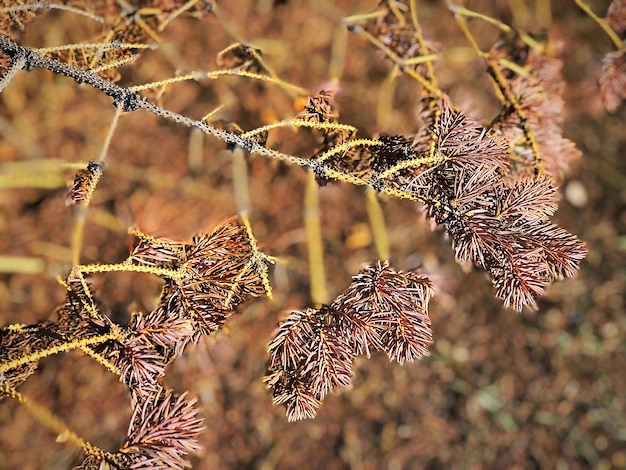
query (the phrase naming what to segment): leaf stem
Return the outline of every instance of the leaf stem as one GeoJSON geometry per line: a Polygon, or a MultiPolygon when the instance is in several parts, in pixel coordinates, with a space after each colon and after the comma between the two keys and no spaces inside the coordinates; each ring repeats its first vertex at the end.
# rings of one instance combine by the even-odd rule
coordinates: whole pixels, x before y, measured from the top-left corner
{"type": "Polygon", "coordinates": [[[611,27],[605,19],[599,17],[587,4],[584,0],[575,0],[576,4],[601,27],[615,45],[618,50],[622,50],[626,48],[624,41],[620,39],[618,35],[611,27]]]}

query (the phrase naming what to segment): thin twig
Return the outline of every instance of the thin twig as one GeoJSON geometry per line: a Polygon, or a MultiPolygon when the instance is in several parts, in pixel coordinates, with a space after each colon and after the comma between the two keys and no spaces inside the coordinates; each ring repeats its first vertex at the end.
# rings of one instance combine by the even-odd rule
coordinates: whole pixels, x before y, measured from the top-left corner
{"type": "Polygon", "coordinates": [[[585,2],[584,0],[575,0],[576,4],[602,28],[616,46],[618,50],[626,49],[626,45],[625,43],[604,19],[600,18],[585,2]]]}
{"type": "Polygon", "coordinates": [[[48,2],[36,2],[33,3],[0,8],[0,13],[8,13],[33,10],[38,9],[54,9],[63,10],[87,17],[99,23],[104,23],[104,18],[101,17],[80,9],[61,4],[56,4],[48,2]]]}
{"type": "MultiPolygon", "coordinates": [[[[0,35],[0,49],[13,58],[22,55],[26,61],[25,68],[43,68],[55,73],[69,77],[80,83],[85,83],[99,90],[108,96],[112,97],[115,106],[125,112],[134,111],[142,109],[160,117],[165,118],[190,128],[197,128],[206,134],[217,138],[228,144],[240,147],[251,153],[303,167],[310,167],[313,163],[307,159],[279,152],[264,146],[253,139],[247,138],[242,135],[213,127],[202,119],[196,120],[172,111],[163,108],[134,93],[131,89],[122,87],[92,73],[64,63],[52,58],[43,57],[35,51],[19,45],[4,35],[0,35]]],[[[360,186],[366,186],[375,187],[377,181],[366,180],[342,171],[327,167],[322,167],[322,177],[336,180],[360,186]]],[[[422,198],[410,192],[394,188],[382,188],[381,192],[392,196],[421,202],[427,204],[438,206],[439,202],[422,198]]],[[[379,141],[369,141],[364,138],[361,142],[353,141],[344,142],[338,151],[346,150],[358,145],[380,145],[379,141]]],[[[440,90],[436,90],[431,88],[434,93],[441,94],[440,90]]]]}
{"type": "Polygon", "coordinates": [[[310,286],[311,300],[314,305],[320,306],[328,301],[328,295],[326,287],[323,247],[319,206],[319,188],[315,178],[315,174],[311,171],[307,173],[307,178],[305,192],[304,215],[305,228],[307,236],[307,243],[309,264],[310,286]]]}

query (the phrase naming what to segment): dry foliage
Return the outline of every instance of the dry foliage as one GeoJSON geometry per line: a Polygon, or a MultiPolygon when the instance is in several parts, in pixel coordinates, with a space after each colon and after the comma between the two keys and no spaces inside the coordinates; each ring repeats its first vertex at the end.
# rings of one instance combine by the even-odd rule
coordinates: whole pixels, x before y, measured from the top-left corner
{"type": "MultiPolygon", "coordinates": [[[[441,274],[428,274],[403,260],[403,247],[390,242],[384,214],[393,220],[393,200],[404,200],[421,211],[449,240],[457,263],[485,271],[501,304],[518,311],[539,309],[538,301],[553,282],[575,276],[588,251],[583,241],[552,220],[559,205],[558,188],[583,154],[566,135],[565,40],[522,27],[512,7],[516,28],[499,20],[507,2],[494,2],[493,17],[451,3],[447,7],[459,41],[468,40],[482,78],[490,79],[495,96],[489,108],[456,106],[457,85],[439,77],[447,47],[435,19],[423,20],[421,2],[382,0],[373,11],[341,16],[332,8],[327,13],[342,33],[335,32],[329,81],[321,85],[307,82],[306,66],[289,75],[262,47],[239,39],[242,27],[224,4],[198,0],[134,2],[70,0],[62,2],[5,2],[0,8],[0,90],[11,119],[30,113],[23,103],[39,90],[19,83],[24,71],[46,71],[34,79],[54,88],[58,76],[69,82],[51,105],[56,120],[72,114],[72,90],[92,93],[113,103],[115,113],[107,128],[103,112],[78,111],[79,127],[86,140],[97,134],[102,144],[95,159],[50,160],[40,176],[10,168],[5,188],[58,188],[53,175],[75,175],[61,199],[74,220],[63,236],[69,245],[57,279],[65,297],[51,318],[4,323],[0,336],[0,397],[16,401],[42,425],[85,452],[78,468],[189,468],[191,454],[199,452],[202,432],[220,433],[220,429],[200,416],[198,401],[168,382],[169,366],[184,362],[189,349],[196,350],[250,299],[278,291],[277,298],[297,307],[281,320],[269,343],[264,381],[290,421],[314,417],[322,401],[332,391],[350,387],[359,380],[359,356],[371,357],[378,350],[400,364],[428,356],[433,340],[428,306],[441,274]],[[131,415],[125,439],[109,452],[90,442],[44,406],[20,391],[45,358],[77,350],[119,379],[129,392],[131,415]],[[365,189],[368,229],[356,210],[348,222],[367,231],[366,242],[356,229],[339,244],[324,240],[320,226],[333,215],[320,210],[319,194],[338,190],[352,211],[352,186],[365,189]],[[373,82],[384,83],[377,111],[360,108],[359,97],[350,101],[341,76],[354,66],[366,87],[373,85],[358,54],[341,52],[346,29],[378,54],[373,82]],[[150,308],[148,280],[133,300],[117,300],[121,289],[107,291],[101,279],[133,274],[159,280],[161,293],[150,308]],[[213,218],[215,231],[176,241],[160,233],[190,233],[195,214],[206,214],[207,203],[239,218],[213,218]],[[203,136],[213,137],[232,158],[232,176],[202,158],[203,136]],[[410,89],[412,118],[394,127],[394,91],[410,89]],[[106,244],[119,239],[123,223],[133,243],[125,261],[119,247],[107,252],[106,244]],[[65,25],[82,24],[85,38],[59,47],[65,25]],[[295,206],[302,214],[306,242],[303,251],[287,240],[300,230],[293,219],[295,206]],[[190,65],[175,51],[176,35],[191,25],[193,40],[176,45],[190,55],[190,65]],[[134,212],[132,219],[102,216],[103,199],[119,214],[134,212]],[[362,122],[375,115],[363,129],[339,119],[339,109],[362,122]],[[145,134],[128,133],[133,115],[142,115],[145,134]],[[183,150],[171,134],[173,128],[186,131],[188,150],[183,150]],[[473,30],[474,21],[495,29],[496,40],[473,30]],[[256,205],[270,199],[266,219],[255,215],[256,205]],[[235,91],[223,84],[228,78],[249,82],[235,91]],[[355,263],[354,252],[369,245],[376,246],[355,263]],[[155,206],[137,198],[144,185],[155,206]],[[349,268],[362,266],[346,289],[349,268]],[[207,48],[212,48],[214,67],[207,71],[207,48]],[[107,227],[113,233],[101,238],[94,226],[107,227]],[[303,183],[292,167],[300,166],[308,175],[303,183]],[[293,202],[304,186],[304,207],[293,202]],[[179,205],[169,199],[188,200],[191,194],[196,203],[179,205]],[[333,280],[334,300],[329,300],[327,281],[333,280]],[[182,165],[173,161],[186,152],[189,159],[182,165]],[[258,227],[264,252],[257,246],[258,227]]],[[[575,1],[603,28],[617,49],[606,54],[599,75],[599,96],[608,112],[618,113],[625,97],[624,1],[613,1],[604,20],[580,0],[575,1]]],[[[272,15],[297,14],[279,1],[243,7],[256,34],[269,34],[272,15]],[[265,7],[266,18],[249,12],[265,7]]],[[[25,160],[30,148],[23,142],[6,160],[25,160]]],[[[46,119],[38,115],[31,136],[45,135],[46,119]]],[[[66,149],[76,150],[70,134],[55,142],[66,149]]],[[[292,65],[302,58],[281,48],[292,65]]],[[[406,115],[407,105],[404,101],[397,106],[406,115]]]]}

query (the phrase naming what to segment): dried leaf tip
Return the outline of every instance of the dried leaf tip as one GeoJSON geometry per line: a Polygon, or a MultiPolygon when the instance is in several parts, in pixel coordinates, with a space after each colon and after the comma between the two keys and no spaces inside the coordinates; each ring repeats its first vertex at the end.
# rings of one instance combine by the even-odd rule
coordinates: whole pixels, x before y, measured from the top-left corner
{"type": "Polygon", "coordinates": [[[289,421],[314,417],[321,402],[330,390],[350,385],[353,373],[352,363],[356,355],[365,354],[370,355],[371,350],[385,351],[390,359],[400,362],[411,361],[428,354],[428,347],[433,341],[427,309],[434,288],[427,278],[419,274],[398,272],[389,267],[388,262],[364,268],[353,280],[348,289],[334,300],[331,305],[304,311],[295,311],[281,323],[268,348],[270,356],[267,375],[264,380],[272,390],[275,404],[284,404],[289,421]]]}
{"type": "Polygon", "coordinates": [[[71,205],[80,203],[88,205],[99,181],[105,170],[105,166],[103,163],[93,162],[89,162],[86,168],[77,172],[72,187],[70,188],[68,196],[66,200],[66,205],[71,205]]]}

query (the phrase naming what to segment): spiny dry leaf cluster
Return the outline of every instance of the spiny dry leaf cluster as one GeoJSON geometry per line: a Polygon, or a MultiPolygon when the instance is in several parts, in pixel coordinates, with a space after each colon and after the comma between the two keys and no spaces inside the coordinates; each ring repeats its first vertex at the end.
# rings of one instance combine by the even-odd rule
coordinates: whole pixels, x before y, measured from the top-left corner
{"type": "MultiPolygon", "coordinates": [[[[424,206],[427,217],[447,232],[459,263],[476,265],[490,275],[497,296],[507,306],[517,310],[534,305],[551,281],[575,275],[587,249],[575,236],[550,221],[558,202],[556,186],[580,153],[563,134],[564,87],[559,42],[511,30],[488,52],[477,51],[498,91],[502,109],[488,126],[456,108],[437,83],[434,65],[439,45],[422,33],[413,2],[382,1],[374,15],[347,23],[349,29],[368,38],[386,57],[398,73],[404,73],[423,87],[422,127],[410,135],[379,134],[375,139],[357,139],[357,129],[339,123],[330,92],[313,93],[293,122],[313,129],[320,141],[308,158],[286,156],[267,146],[267,129],[250,136],[235,123],[210,124],[172,113],[138,96],[135,89],[117,87],[118,69],[147,47],[160,43],[159,33],[177,16],[190,13],[200,17],[213,9],[211,1],[152,1],[134,7],[124,1],[76,2],[59,4],[19,2],[0,11],[0,34],[4,35],[3,86],[20,70],[31,66],[20,43],[25,26],[36,14],[55,8],[87,16],[103,25],[103,34],[90,43],[68,48],[27,50],[54,61],[37,61],[37,66],[83,81],[115,98],[119,112],[143,109],[219,137],[231,146],[310,168],[321,186],[335,180],[371,187],[382,194],[416,201],[424,206]]],[[[230,220],[210,235],[201,235],[186,244],[135,232],[139,242],[127,261],[118,265],[75,266],[63,284],[68,295],[55,320],[33,325],[15,325],[1,331],[2,392],[8,396],[35,371],[40,357],[79,348],[118,376],[131,391],[133,412],[126,441],[115,454],[87,449],[82,468],[97,468],[105,463],[126,468],[186,467],[185,455],[197,449],[197,436],[202,427],[192,400],[163,388],[164,369],[188,344],[218,330],[245,300],[267,293],[267,258],[259,252],[247,228],[230,220]],[[90,290],[88,275],[110,271],[148,272],[165,281],[158,307],[149,313],[134,312],[128,326],[115,325],[90,290]]],[[[285,405],[290,420],[312,417],[328,392],[351,384],[354,358],[379,349],[399,364],[425,356],[432,341],[428,305],[434,287],[425,275],[395,270],[385,261],[364,268],[332,303],[292,312],[279,326],[269,346],[267,381],[277,404],[285,405]]],[[[219,52],[216,65],[228,71],[249,73],[264,79],[275,78],[256,47],[237,43],[219,52]]],[[[95,161],[77,174],[67,202],[88,205],[105,166],[95,161]]],[[[616,109],[623,96],[623,49],[605,69],[602,92],[608,109],[616,109]]],[[[609,14],[611,28],[623,39],[623,2],[614,2],[609,14]]],[[[463,10],[452,8],[462,26],[463,10]]]]}
{"type": "Polygon", "coordinates": [[[79,44],[70,48],[52,48],[45,51],[46,56],[57,59],[74,66],[88,70],[110,80],[117,81],[120,77],[118,69],[121,65],[136,60],[141,52],[147,48],[158,45],[161,41],[160,34],[171,20],[183,14],[199,18],[211,12],[213,3],[205,0],[195,0],[184,2],[169,0],[156,0],[137,2],[122,0],[67,0],[63,2],[37,2],[4,0],[4,14],[0,15],[0,33],[20,41],[29,23],[37,16],[49,10],[62,10],[82,15],[91,20],[101,24],[103,33],[90,43],[79,44]]]}
{"type": "MultiPolygon", "coordinates": [[[[375,38],[374,45],[382,45],[383,51],[387,52],[400,68],[402,70],[412,69],[426,78],[432,71],[431,61],[423,59],[439,51],[440,45],[437,41],[421,36],[421,28],[413,22],[412,12],[408,2],[381,1],[375,16],[360,26],[368,33],[370,38],[375,38]],[[418,26],[420,31],[420,35],[416,34],[418,26]]],[[[349,28],[353,31],[358,31],[357,25],[353,25],[349,28]]]]}
{"type": "Polygon", "coordinates": [[[626,98],[626,0],[613,0],[608,9],[606,20],[609,26],[614,32],[616,36],[616,43],[617,50],[606,54],[602,62],[602,68],[600,76],[600,95],[605,108],[610,112],[616,112],[626,98]]]}
{"type": "Polygon", "coordinates": [[[269,346],[270,358],[265,380],[273,390],[274,403],[285,405],[288,419],[293,420],[314,417],[319,404],[332,389],[349,386],[353,373],[352,364],[355,356],[365,354],[369,357],[371,350],[385,351],[390,359],[399,362],[412,361],[428,354],[428,346],[433,342],[428,313],[428,303],[433,291],[433,285],[425,276],[410,272],[397,272],[386,263],[379,263],[374,266],[368,266],[355,276],[351,285],[329,305],[325,305],[318,309],[310,308],[304,311],[295,311],[281,323],[275,336],[269,346]]]}
{"type": "Polygon", "coordinates": [[[548,175],[512,177],[508,139],[494,129],[489,129],[450,106],[446,99],[426,108],[424,119],[427,124],[422,131],[408,138],[401,136],[380,136],[381,145],[369,148],[366,153],[359,149],[320,162],[313,157],[313,166],[319,178],[323,178],[330,169],[356,175],[380,190],[387,189],[424,203],[427,215],[438,225],[443,226],[450,236],[458,261],[464,263],[470,261],[490,274],[498,297],[509,307],[519,310],[525,305],[534,306],[536,298],[542,295],[547,285],[556,279],[573,276],[586,253],[585,245],[567,231],[547,220],[557,209],[557,195],[553,180],[548,175]]]}
{"type": "Polygon", "coordinates": [[[502,90],[503,94],[511,93],[516,103],[507,103],[491,125],[506,137],[510,147],[510,174],[507,176],[513,180],[533,177],[536,170],[535,160],[537,152],[541,159],[539,163],[542,173],[551,177],[557,184],[573,163],[580,158],[580,152],[573,142],[562,136],[565,113],[563,94],[565,90],[565,83],[562,77],[563,62],[560,57],[560,52],[564,46],[561,42],[549,39],[542,41],[538,38],[534,48],[513,39],[499,44],[490,52],[491,62],[494,72],[506,77],[508,88],[502,90]],[[513,74],[499,59],[515,60],[515,64],[526,74],[513,74]]]}
{"type": "Polygon", "coordinates": [[[165,366],[176,358],[188,344],[219,329],[243,301],[266,293],[263,278],[267,268],[260,254],[253,249],[245,228],[235,220],[230,220],[210,234],[197,235],[190,244],[155,238],[136,232],[139,242],[125,263],[111,267],[95,265],[84,269],[77,267],[63,283],[67,290],[66,302],[56,312],[56,320],[28,326],[22,324],[0,332],[0,363],[4,364],[2,375],[2,394],[19,386],[36,370],[39,359],[59,351],[77,348],[91,356],[112,372],[117,373],[120,379],[130,390],[133,413],[125,443],[116,454],[90,452],[80,468],[96,468],[105,463],[126,468],[182,468],[188,465],[185,455],[198,449],[197,436],[203,429],[194,400],[163,388],[165,366]],[[92,294],[83,272],[102,272],[124,270],[154,273],[165,280],[158,307],[149,313],[135,312],[128,326],[113,324],[104,308],[92,294]]]}

